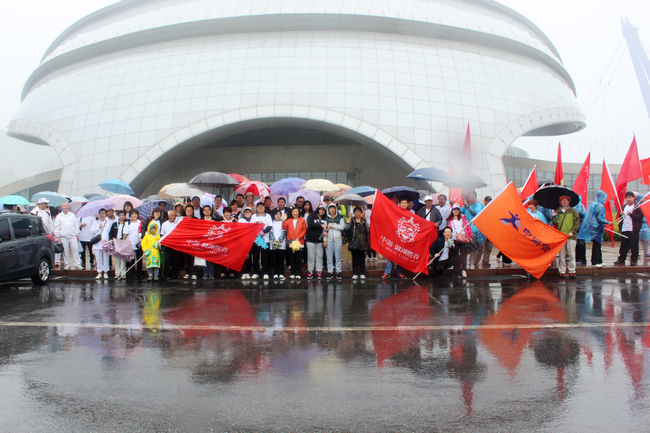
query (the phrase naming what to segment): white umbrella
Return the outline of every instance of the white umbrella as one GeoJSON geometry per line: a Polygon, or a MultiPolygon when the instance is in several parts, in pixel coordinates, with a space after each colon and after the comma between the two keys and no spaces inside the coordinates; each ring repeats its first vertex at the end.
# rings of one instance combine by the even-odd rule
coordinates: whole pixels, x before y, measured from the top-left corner
{"type": "Polygon", "coordinates": [[[338,191],[341,189],[330,181],[326,179],[311,179],[306,182],[299,188],[305,190],[310,190],[323,192],[330,191],[338,191]]]}
{"type": "Polygon", "coordinates": [[[188,197],[201,196],[205,194],[206,192],[194,186],[190,185],[186,183],[173,183],[164,186],[157,195],[161,198],[166,199],[173,199],[179,197],[188,197]]]}

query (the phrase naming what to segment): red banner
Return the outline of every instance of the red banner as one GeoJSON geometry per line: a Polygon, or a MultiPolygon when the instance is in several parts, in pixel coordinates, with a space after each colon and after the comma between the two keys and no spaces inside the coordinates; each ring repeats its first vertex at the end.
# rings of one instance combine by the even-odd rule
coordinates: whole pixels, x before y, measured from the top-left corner
{"type": "Polygon", "coordinates": [[[544,273],[568,239],[567,235],[532,217],[523,206],[514,184],[512,182],[497,195],[471,222],[493,243],[496,248],[535,277],[540,278],[544,273]]]}
{"type": "Polygon", "coordinates": [[[370,233],[371,248],[379,253],[387,259],[410,271],[428,274],[429,249],[436,238],[438,230],[435,224],[399,207],[389,200],[385,195],[378,191],[375,198],[372,215],[372,229],[370,233]]]}
{"type": "Polygon", "coordinates": [[[192,255],[237,271],[241,270],[249,251],[257,236],[264,227],[260,224],[230,223],[217,222],[188,218],[183,218],[176,228],[161,240],[161,244],[178,251],[192,255]]]}

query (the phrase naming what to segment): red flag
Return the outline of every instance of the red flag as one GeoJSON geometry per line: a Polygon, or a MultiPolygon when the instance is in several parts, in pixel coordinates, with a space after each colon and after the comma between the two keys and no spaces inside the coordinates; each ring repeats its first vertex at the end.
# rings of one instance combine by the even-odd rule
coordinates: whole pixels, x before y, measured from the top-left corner
{"type": "MultiPolygon", "coordinates": [[[[615,207],[619,212],[620,206],[616,192],[616,188],[610,171],[606,163],[605,159],[603,159],[603,165],[600,189],[608,195],[605,204],[605,216],[608,221],[614,221],[611,204],[612,199],[614,202],[615,207]]],[[[614,224],[610,224],[605,226],[609,231],[607,232],[611,240],[612,248],[615,246],[613,235],[611,231],[614,231],[614,224]]]]}
{"type": "Polygon", "coordinates": [[[469,120],[468,119],[466,134],[464,142],[462,154],[464,162],[464,167],[463,174],[472,174],[472,162],[471,145],[471,141],[469,120]]]}
{"type": "Polygon", "coordinates": [[[647,223],[650,224],[650,201],[643,201],[639,206],[643,213],[647,223]]]}
{"type": "Polygon", "coordinates": [[[650,158],[646,158],[648,159],[640,160],[641,164],[643,175],[641,183],[645,185],[650,185],[650,158]]]}
{"type": "Polygon", "coordinates": [[[557,185],[564,185],[564,181],[563,168],[561,154],[561,143],[558,143],[558,149],[556,167],[555,172],[554,183],[557,185]]]}
{"type": "MultiPolygon", "coordinates": [[[[449,188],[449,201],[452,201],[453,203],[457,203],[462,207],[464,202],[462,196],[462,189],[459,189],[449,188]]],[[[452,161],[449,161],[450,171],[449,170],[450,176],[455,176],[453,175],[457,174],[455,169],[451,162],[452,161]]]]}
{"type": "Polygon", "coordinates": [[[529,176],[520,193],[521,199],[526,199],[537,191],[538,187],[538,182],[536,174],[536,164],[529,175],[529,176]]]}
{"type": "Polygon", "coordinates": [[[372,220],[373,229],[370,233],[371,248],[379,253],[389,260],[410,271],[428,274],[428,268],[429,248],[437,237],[437,228],[435,224],[400,208],[388,199],[385,195],[378,191],[376,195],[373,207],[372,220]]]}
{"type": "MultiPolygon", "coordinates": [[[[627,187],[627,183],[643,177],[643,174],[639,158],[636,140],[634,136],[633,139],[620,170],[616,183],[616,189],[619,203],[624,203],[624,197],[627,187]]],[[[619,210],[620,206],[616,209],[619,210]]]]}
{"type": "Polygon", "coordinates": [[[252,224],[217,222],[188,218],[183,218],[173,231],[161,239],[160,243],[175,250],[216,263],[237,271],[241,270],[248,253],[256,238],[263,228],[262,224],[252,224]]]}
{"type": "Polygon", "coordinates": [[[587,199],[588,185],[590,173],[590,151],[585,161],[582,166],[580,171],[574,183],[573,187],[573,191],[582,197],[582,204],[587,208],[587,199]]]}
{"type": "Polygon", "coordinates": [[[480,212],[474,218],[472,222],[494,245],[497,249],[531,274],[537,278],[541,278],[556,256],[569,239],[567,235],[548,225],[532,217],[523,206],[514,184],[510,183],[480,212]]]}

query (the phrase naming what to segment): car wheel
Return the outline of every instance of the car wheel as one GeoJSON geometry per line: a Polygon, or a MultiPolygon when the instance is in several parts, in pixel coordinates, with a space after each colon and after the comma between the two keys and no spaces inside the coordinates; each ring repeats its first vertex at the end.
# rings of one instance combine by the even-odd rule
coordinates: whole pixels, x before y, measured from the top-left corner
{"type": "Polygon", "coordinates": [[[39,262],[35,272],[33,276],[31,277],[33,282],[36,284],[45,284],[49,280],[50,276],[51,268],[50,264],[46,258],[41,258],[39,262]]]}

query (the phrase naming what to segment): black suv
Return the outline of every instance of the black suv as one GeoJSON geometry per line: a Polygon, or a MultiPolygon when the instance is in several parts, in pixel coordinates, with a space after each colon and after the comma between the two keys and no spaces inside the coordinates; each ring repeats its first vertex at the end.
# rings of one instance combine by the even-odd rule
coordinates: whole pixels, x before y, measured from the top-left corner
{"type": "Polygon", "coordinates": [[[29,277],[37,284],[46,283],[49,279],[55,256],[54,249],[54,239],[44,228],[40,216],[20,214],[10,212],[1,212],[0,217],[0,281],[4,281],[29,277]]]}

